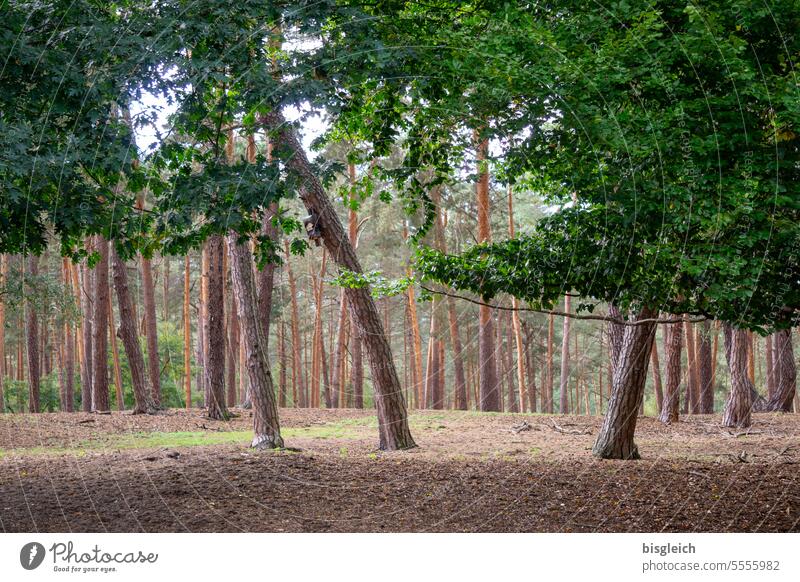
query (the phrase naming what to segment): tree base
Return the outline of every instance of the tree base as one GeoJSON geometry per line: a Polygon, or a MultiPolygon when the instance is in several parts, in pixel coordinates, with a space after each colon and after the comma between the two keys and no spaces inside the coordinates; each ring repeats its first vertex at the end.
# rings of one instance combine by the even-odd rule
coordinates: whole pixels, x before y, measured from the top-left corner
{"type": "Polygon", "coordinates": [[[255,435],[251,443],[251,448],[258,450],[262,450],[281,449],[285,448],[283,440],[280,435],[270,435],[262,434],[260,435],[255,435]]]}
{"type": "Polygon", "coordinates": [[[593,448],[592,452],[594,456],[603,459],[630,460],[641,460],[637,445],[633,442],[628,443],[612,442],[603,444],[597,443],[593,448]]]}

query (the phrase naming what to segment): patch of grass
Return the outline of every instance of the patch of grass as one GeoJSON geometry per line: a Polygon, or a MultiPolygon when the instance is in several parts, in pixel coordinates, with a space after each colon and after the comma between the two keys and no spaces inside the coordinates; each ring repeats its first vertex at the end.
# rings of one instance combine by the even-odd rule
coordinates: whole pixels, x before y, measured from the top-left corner
{"type": "MultiPolygon", "coordinates": [[[[180,432],[141,432],[125,434],[109,434],[95,439],[82,441],[73,446],[65,447],[60,446],[48,447],[41,446],[10,449],[0,449],[0,459],[11,454],[25,456],[58,455],[69,454],[83,456],[88,451],[119,450],[156,448],[173,448],[229,444],[249,444],[252,438],[252,431],[222,431],[218,432],[200,431],[180,432]]],[[[284,428],[281,432],[285,439],[299,438],[356,440],[362,435],[350,428],[340,426],[336,423],[300,428],[284,428]]]]}

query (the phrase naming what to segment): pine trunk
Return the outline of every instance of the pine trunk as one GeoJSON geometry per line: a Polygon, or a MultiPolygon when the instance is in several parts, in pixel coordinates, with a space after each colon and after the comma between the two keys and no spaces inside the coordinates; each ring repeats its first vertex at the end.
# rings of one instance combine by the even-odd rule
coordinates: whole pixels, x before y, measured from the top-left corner
{"type": "Polygon", "coordinates": [[[110,412],[108,370],[108,328],[109,274],[109,262],[108,241],[99,234],[95,240],[96,250],[100,257],[94,269],[93,344],[94,349],[93,358],[93,410],[97,412],[110,412]]]}
{"type": "MultiPolygon", "coordinates": [[[[570,356],[569,349],[570,327],[570,317],[564,317],[563,324],[561,358],[560,381],[560,414],[569,414],[568,391],[570,371],[570,356]]],[[[571,297],[565,294],[564,301],[564,311],[569,314],[571,307],[571,297]]]]}
{"type": "MultiPolygon", "coordinates": [[[[380,449],[385,450],[409,449],[416,446],[409,429],[405,402],[392,356],[390,345],[369,287],[345,290],[349,309],[357,326],[357,333],[363,338],[374,388],[379,427],[380,449]]],[[[299,195],[307,208],[318,214],[323,241],[329,253],[341,267],[355,273],[363,272],[352,246],[347,239],[343,226],[322,185],[315,174],[296,136],[280,112],[272,111],[266,118],[266,125],[277,134],[277,146],[288,149],[287,167],[299,177],[299,195]]]]}
{"type": "Polygon", "coordinates": [[[205,328],[205,335],[207,344],[206,365],[206,374],[205,378],[208,395],[208,417],[215,420],[224,420],[228,418],[228,414],[225,399],[225,334],[224,285],[223,256],[224,248],[222,235],[214,235],[208,239],[206,251],[208,260],[207,298],[205,328]]]}
{"type": "Polygon", "coordinates": [[[143,257],[141,260],[145,326],[146,332],[147,358],[152,400],[159,405],[161,398],[160,365],[158,346],[155,293],[151,261],[143,257]]]}
{"type": "Polygon", "coordinates": [[[775,388],[772,396],[767,403],[767,411],[791,412],[794,398],[796,393],[797,374],[791,335],[792,329],[786,329],[775,333],[773,346],[774,360],[775,388]]]}
{"type": "Polygon", "coordinates": [[[683,335],[683,323],[665,324],[664,330],[666,381],[664,400],[660,416],[661,422],[668,424],[678,422],[679,416],[681,373],[682,369],[681,362],[683,335]]]}
{"type": "Polygon", "coordinates": [[[185,405],[187,410],[191,408],[191,331],[190,308],[190,262],[188,254],[184,257],[184,278],[183,311],[184,343],[183,349],[184,363],[184,391],[185,405]]]}
{"type": "Polygon", "coordinates": [[[651,358],[651,363],[653,367],[653,379],[657,410],[657,414],[660,415],[663,405],[663,394],[659,356],[656,340],[653,343],[651,358]]]}
{"type": "MultiPolygon", "coordinates": [[[[35,305],[30,301],[26,301],[25,321],[27,349],[28,381],[28,410],[32,413],[40,413],[40,387],[41,375],[39,341],[39,326],[35,305]]],[[[28,265],[28,275],[33,278],[39,277],[39,257],[32,255],[27,259],[28,265]]]]}
{"type": "Polygon", "coordinates": [[[711,329],[709,321],[705,321],[702,327],[699,331],[697,341],[698,353],[699,389],[700,393],[699,404],[701,414],[712,414],[714,411],[714,394],[712,360],[712,352],[711,329]]]}
{"type": "MultiPolygon", "coordinates": [[[[649,322],[631,326],[625,326],[624,332],[613,376],[612,390],[606,414],[599,434],[593,448],[593,454],[599,458],[632,460],[641,458],[634,440],[634,436],[637,419],[637,412],[643,400],[649,361],[651,356],[656,327],[655,323],[649,322]]],[[[645,307],[636,315],[636,320],[650,319],[654,317],[657,311],[645,307]]]]}
{"type": "Polygon", "coordinates": [[[246,354],[246,365],[250,382],[250,392],[253,412],[254,436],[251,446],[258,449],[275,448],[282,448],[284,443],[281,436],[273,383],[271,375],[262,324],[259,320],[257,292],[253,275],[253,262],[252,255],[247,244],[239,244],[238,235],[232,232],[227,238],[233,284],[242,335],[242,345],[246,354]]]}
{"type": "Polygon", "coordinates": [[[700,411],[700,383],[699,372],[697,362],[697,354],[695,340],[695,334],[693,325],[688,321],[688,317],[685,316],[685,326],[687,357],[687,388],[689,407],[689,413],[697,415],[700,411]]]}
{"type": "Polygon", "coordinates": [[[158,410],[158,404],[154,401],[149,384],[149,378],[146,373],[144,359],[133,313],[133,304],[126,266],[114,248],[112,253],[113,261],[113,280],[119,308],[120,324],[117,334],[122,341],[129,365],[135,402],[133,414],[155,414],[158,410]]]}
{"type": "Polygon", "coordinates": [[[749,339],[747,330],[735,328],[726,323],[725,326],[730,329],[730,345],[728,351],[728,363],[731,376],[731,389],[723,413],[722,425],[726,427],[745,428],[751,426],[752,395],[754,388],[749,376],[748,365],[748,347],[749,339]]]}

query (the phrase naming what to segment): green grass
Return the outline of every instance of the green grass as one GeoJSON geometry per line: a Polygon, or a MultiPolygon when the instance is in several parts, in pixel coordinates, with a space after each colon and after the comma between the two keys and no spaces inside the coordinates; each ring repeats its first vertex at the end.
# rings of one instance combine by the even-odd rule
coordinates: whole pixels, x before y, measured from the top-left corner
{"type": "MultiPolygon", "coordinates": [[[[123,434],[110,434],[96,440],[85,440],[68,447],[57,446],[51,447],[40,446],[10,449],[0,449],[0,459],[11,454],[26,456],[55,455],[73,455],[82,456],[91,451],[189,447],[228,444],[238,444],[247,445],[253,437],[252,431],[222,431],[218,432],[194,431],[192,432],[142,432],[123,434]]],[[[355,440],[363,435],[349,426],[341,426],[341,422],[321,425],[301,428],[285,428],[281,431],[284,439],[302,438],[355,440]]]]}

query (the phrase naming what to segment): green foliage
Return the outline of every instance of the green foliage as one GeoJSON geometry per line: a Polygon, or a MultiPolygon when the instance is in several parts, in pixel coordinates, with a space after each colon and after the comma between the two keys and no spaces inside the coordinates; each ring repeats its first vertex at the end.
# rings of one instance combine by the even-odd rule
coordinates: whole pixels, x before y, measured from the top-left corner
{"type": "Polygon", "coordinates": [[[340,274],[329,282],[333,285],[345,288],[357,289],[369,287],[372,295],[375,298],[392,297],[406,292],[410,286],[414,284],[414,277],[405,277],[397,279],[391,279],[387,278],[379,271],[371,271],[363,273],[357,273],[346,270],[340,270],[340,274]]]}

